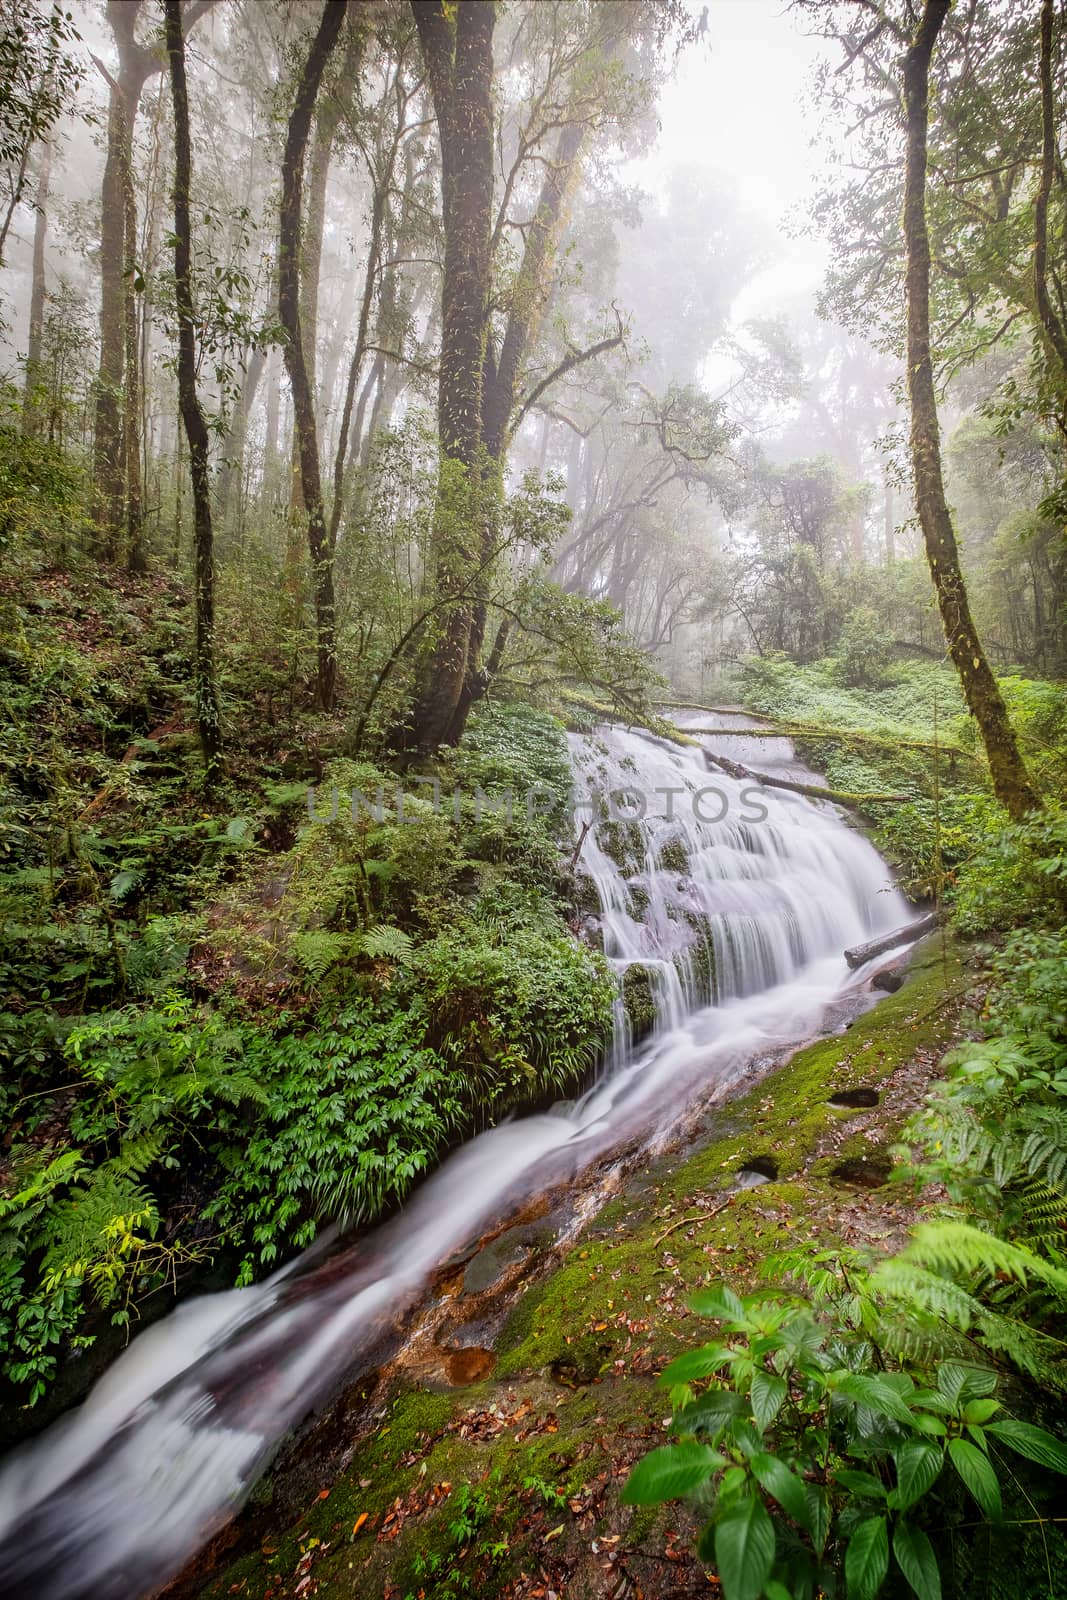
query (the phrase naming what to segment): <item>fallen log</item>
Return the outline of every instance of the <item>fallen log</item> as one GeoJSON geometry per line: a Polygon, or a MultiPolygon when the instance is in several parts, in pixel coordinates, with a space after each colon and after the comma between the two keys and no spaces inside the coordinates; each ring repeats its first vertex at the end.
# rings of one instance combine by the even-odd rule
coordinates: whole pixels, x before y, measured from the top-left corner
{"type": "Polygon", "coordinates": [[[903,749],[916,750],[969,761],[981,767],[983,759],[975,753],[954,745],[905,738],[892,734],[879,734],[853,729],[837,729],[815,725],[783,723],[770,727],[719,727],[687,728],[685,732],[691,736],[729,738],[827,740],[893,751],[903,749]]]}
{"type": "Polygon", "coordinates": [[[844,957],[850,969],[856,970],[870,960],[890,950],[916,941],[937,928],[940,918],[935,910],[915,922],[892,933],[844,951],[844,957]]]}
{"type": "Polygon", "coordinates": [[[752,770],[727,758],[713,755],[705,749],[704,754],[708,765],[724,772],[736,780],[757,783],[763,786],[791,791],[809,798],[823,799],[844,805],[858,805],[863,803],[886,802],[903,803],[910,799],[909,795],[838,791],[824,786],[784,778],[752,770]]]}

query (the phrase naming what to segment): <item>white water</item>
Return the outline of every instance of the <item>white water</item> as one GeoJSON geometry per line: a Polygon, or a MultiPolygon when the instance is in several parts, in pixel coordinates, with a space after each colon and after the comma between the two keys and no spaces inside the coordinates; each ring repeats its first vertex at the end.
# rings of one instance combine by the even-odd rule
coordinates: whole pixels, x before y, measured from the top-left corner
{"type": "MultiPolygon", "coordinates": [[[[607,730],[571,741],[580,792],[639,788],[648,795],[647,814],[626,875],[603,848],[610,835],[600,826],[585,839],[581,862],[597,884],[607,957],[621,970],[639,961],[655,973],[659,1021],[643,1048],[629,1053],[620,1027],[613,1062],[585,1097],[545,1114],[507,1123],[471,1141],[446,1162],[397,1216],[348,1252],[280,1273],[266,1284],[191,1301],[137,1338],[78,1409],[9,1459],[0,1473],[0,1594],[44,1600],[134,1600],[171,1575],[244,1497],[281,1441],[418,1297],[434,1269],[519,1202],[579,1173],[599,1155],[638,1132],[650,1149],[669,1140],[675,1115],[688,1104],[721,1099],[754,1058],[817,1031],[830,1003],[858,980],[843,961],[842,950],[908,921],[908,910],[874,849],[831,809],[778,791],[753,789],[706,769],[702,753],[631,733],[607,730]],[[684,846],[687,866],[666,870],[660,858],[672,839],[684,846]],[[701,925],[686,914],[707,919],[714,961],[700,958],[701,925]],[[660,789],[675,788],[671,819],[660,789]]],[[[760,764],[783,770],[792,753],[761,741],[760,764]]]]}

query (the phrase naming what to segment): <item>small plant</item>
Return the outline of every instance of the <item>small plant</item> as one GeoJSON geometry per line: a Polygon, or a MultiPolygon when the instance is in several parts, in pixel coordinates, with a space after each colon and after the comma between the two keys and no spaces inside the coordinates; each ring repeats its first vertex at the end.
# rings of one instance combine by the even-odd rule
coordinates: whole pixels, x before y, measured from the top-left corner
{"type": "Polygon", "coordinates": [[[839,1593],[837,1574],[843,1569],[849,1600],[874,1600],[893,1569],[920,1600],[940,1600],[940,1568],[928,1530],[932,1502],[963,1494],[991,1522],[1002,1519],[999,1452],[1011,1451],[1057,1473],[1067,1473],[1067,1447],[1044,1430],[1008,1416],[996,1394],[997,1376],[987,1368],[944,1361],[932,1385],[884,1367],[882,1354],[862,1328],[822,1325],[806,1302],[761,1291],[743,1298],[722,1284],[692,1298],[691,1309],[720,1323],[719,1338],[677,1358],[660,1377],[672,1393],[674,1442],[653,1451],[637,1464],[623,1492],[626,1502],[646,1505],[692,1495],[708,1513],[698,1552],[717,1572],[726,1600],[787,1600],[820,1592],[839,1593]]]}

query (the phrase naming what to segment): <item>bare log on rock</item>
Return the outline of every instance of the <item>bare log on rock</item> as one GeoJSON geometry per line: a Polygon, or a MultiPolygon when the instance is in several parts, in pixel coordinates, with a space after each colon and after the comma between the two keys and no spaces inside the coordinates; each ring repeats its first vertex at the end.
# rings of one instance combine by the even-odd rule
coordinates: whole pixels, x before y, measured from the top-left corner
{"type": "Polygon", "coordinates": [[[939,914],[935,911],[892,933],[845,951],[844,956],[849,967],[854,970],[880,955],[899,946],[915,942],[938,927],[939,914]]]}

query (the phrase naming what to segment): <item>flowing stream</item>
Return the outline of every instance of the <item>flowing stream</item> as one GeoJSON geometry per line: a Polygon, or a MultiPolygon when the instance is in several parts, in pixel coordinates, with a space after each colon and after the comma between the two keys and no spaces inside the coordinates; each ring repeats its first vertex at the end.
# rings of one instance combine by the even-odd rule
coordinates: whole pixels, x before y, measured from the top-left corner
{"type": "MultiPolygon", "coordinates": [[[[640,1040],[620,1003],[611,1058],[582,1098],[484,1133],[454,1153],[399,1213],[366,1238],[333,1256],[314,1251],[261,1285],[193,1299],[138,1336],[80,1406],[8,1459],[0,1473],[0,1594],[44,1600],[134,1600],[166,1580],[246,1496],[282,1441],[419,1297],[435,1267],[524,1200],[568,1180],[635,1133],[650,1150],[667,1142],[684,1107],[722,1098],[756,1058],[815,1035],[833,1002],[865,976],[848,972],[843,950],[908,921],[909,911],[877,853],[832,807],[777,790],[758,788],[708,770],[702,751],[614,728],[571,738],[579,799],[598,793],[600,816],[583,841],[581,860],[601,907],[589,922],[630,993],[650,1001],[640,1040]]],[[[760,741],[760,766],[787,772],[793,755],[785,741],[760,741]]],[[[724,739],[715,751],[735,755],[724,739]]]]}

